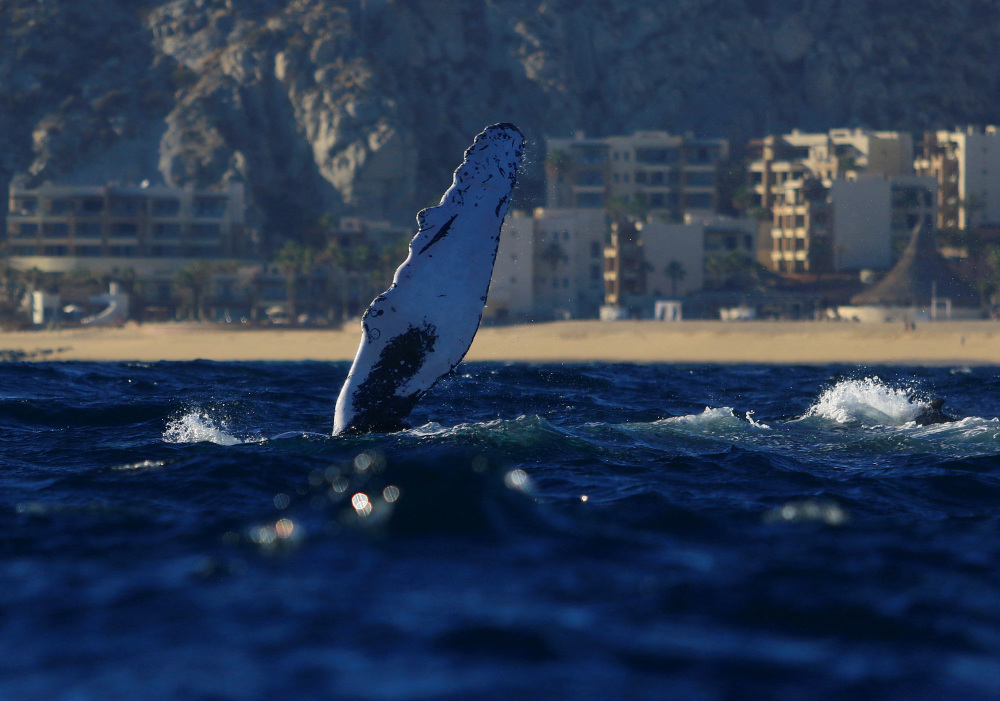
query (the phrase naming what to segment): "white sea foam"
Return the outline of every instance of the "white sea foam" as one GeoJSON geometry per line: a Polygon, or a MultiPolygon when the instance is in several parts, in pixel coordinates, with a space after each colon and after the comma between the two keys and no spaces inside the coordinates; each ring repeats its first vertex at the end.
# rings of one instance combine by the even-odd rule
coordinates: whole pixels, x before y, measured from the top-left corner
{"type": "Polygon", "coordinates": [[[858,423],[873,425],[901,425],[914,421],[927,406],[925,401],[915,397],[911,389],[890,386],[875,376],[859,380],[843,380],[823,392],[812,407],[807,412],[804,418],[817,417],[843,424],[858,423]]]}
{"type": "MultiPolygon", "coordinates": [[[[693,414],[667,418],[656,422],[657,424],[688,426],[700,428],[731,427],[742,427],[746,425],[731,407],[722,407],[718,408],[706,407],[701,414],[693,414]]],[[[748,411],[745,419],[752,427],[760,429],[770,429],[768,425],[753,419],[753,411],[748,411]]]]}
{"type": "Polygon", "coordinates": [[[244,442],[231,434],[227,423],[223,420],[214,419],[202,410],[192,410],[179,417],[169,421],[163,434],[163,440],[168,443],[188,443],[209,442],[221,445],[235,445],[244,442]]]}

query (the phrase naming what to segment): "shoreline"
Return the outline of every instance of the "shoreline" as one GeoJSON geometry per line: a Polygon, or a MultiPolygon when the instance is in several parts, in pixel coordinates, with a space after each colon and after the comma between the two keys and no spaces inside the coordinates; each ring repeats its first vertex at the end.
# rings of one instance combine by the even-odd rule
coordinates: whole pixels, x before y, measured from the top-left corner
{"type": "MultiPolygon", "coordinates": [[[[1000,323],[993,321],[941,321],[918,324],[915,330],[906,330],[902,323],[871,324],[817,321],[684,321],[678,322],[585,320],[482,327],[465,359],[469,361],[548,363],[630,363],[823,365],[830,364],[942,366],[1000,365],[1000,323]]],[[[299,328],[232,328],[215,324],[171,322],[127,325],[120,328],[80,328],[45,331],[0,332],[0,358],[8,360],[141,362],[206,360],[221,361],[352,361],[361,339],[359,320],[347,321],[341,329],[299,328]]]]}

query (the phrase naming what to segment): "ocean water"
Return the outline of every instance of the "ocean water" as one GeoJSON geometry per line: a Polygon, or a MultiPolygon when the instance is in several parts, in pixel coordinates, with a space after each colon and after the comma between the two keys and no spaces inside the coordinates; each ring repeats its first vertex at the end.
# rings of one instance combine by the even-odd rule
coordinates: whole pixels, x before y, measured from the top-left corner
{"type": "Polygon", "coordinates": [[[0,699],[834,699],[983,699],[1000,697],[1000,376],[998,368],[909,368],[464,364],[420,402],[405,433],[344,438],[328,436],[335,398],[348,363],[112,363],[0,363],[0,699]],[[956,422],[921,427],[914,421],[930,397],[942,397],[956,422]]]}

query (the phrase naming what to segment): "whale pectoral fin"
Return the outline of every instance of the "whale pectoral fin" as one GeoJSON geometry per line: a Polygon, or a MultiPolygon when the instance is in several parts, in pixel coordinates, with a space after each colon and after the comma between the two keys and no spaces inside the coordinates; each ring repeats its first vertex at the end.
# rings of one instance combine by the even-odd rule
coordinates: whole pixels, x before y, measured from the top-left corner
{"type": "Polygon", "coordinates": [[[438,206],[418,212],[418,229],[409,247],[409,255],[396,272],[391,288],[375,299],[362,318],[364,337],[337,402],[333,433],[360,433],[399,430],[415,404],[438,380],[460,363],[470,346],[480,322],[496,256],[500,233],[521,159],[524,137],[512,124],[496,124],[477,135],[438,206]]]}
{"type": "MultiPolygon", "coordinates": [[[[449,219],[437,230],[429,241],[420,248],[417,255],[422,255],[432,246],[444,239],[448,234],[451,228],[451,227],[458,215],[456,214],[449,219]]],[[[423,232],[423,229],[418,235],[423,232]]]]}
{"type": "Polygon", "coordinates": [[[398,426],[405,426],[403,421],[423,394],[423,390],[401,393],[406,385],[422,368],[428,355],[433,352],[438,337],[434,326],[426,323],[419,327],[411,326],[403,333],[388,340],[382,349],[377,360],[364,380],[351,393],[350,402],[354,410],[354,416],[347,426],[347,430],[354,432],[380,432],[384,430],[401,430],[398,426]]]}

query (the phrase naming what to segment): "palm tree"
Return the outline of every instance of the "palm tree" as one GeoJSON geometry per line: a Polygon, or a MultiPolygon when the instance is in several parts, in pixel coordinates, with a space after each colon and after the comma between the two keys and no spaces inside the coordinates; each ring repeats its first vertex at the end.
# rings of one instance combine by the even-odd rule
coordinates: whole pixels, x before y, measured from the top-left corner
{"type": "Polygon", "coordinates": [[[560,262],[568,262],[569,258],[562,247],[557,241],[553,240],[543,247],[539,252],[539,259],[547,264],[554,271],[560,262]]]}
{"type": "Polygon", "coordinates": [[[605,213],[614,221],[619,221],[625,219],[632,221],[640,221],[645,219],[648,213],[648,209],[645,202],[637,197],[628,200],[621,196],[614,195],[607,198],[605,205],[605,213]]]}
{"type": "Polygon", "coordinates": [[[199,261],[177,272],[174,283],[180,288],[190,290],[192,299],[192,307],[198,320],[204,320],[203,298],[212,276],[215,271],[215,265],[206,261],[199,261]]]}
{"type": "Polygon", "coordinates": [[[23,277],[27,286],[29,292],[41,289],[44,285],[46,280],[46,273],[37,267],[33,267],[23,273],[23,277]]]}
{"type": "Polygon", "coordinates": [[[297,303],[296,296],[298,281],[300,276],[310,277],[317,264],[317,255],[315,249],[288,240],[275,256],[274,262],[285,279],[287,312],[290,321],[294,322],[297,317],[296,307],[297,303]]]}
{"type": "Polygon", "coordinates": [[[672,259],[663,270],[671,282],[671,296],[676,297],[678,284],[686,278],[686,270],[681,262],[672,259]]]}

